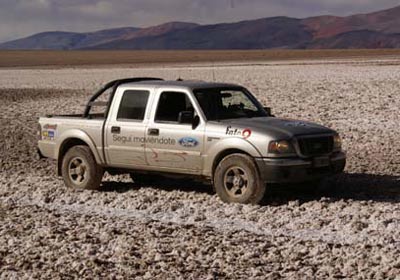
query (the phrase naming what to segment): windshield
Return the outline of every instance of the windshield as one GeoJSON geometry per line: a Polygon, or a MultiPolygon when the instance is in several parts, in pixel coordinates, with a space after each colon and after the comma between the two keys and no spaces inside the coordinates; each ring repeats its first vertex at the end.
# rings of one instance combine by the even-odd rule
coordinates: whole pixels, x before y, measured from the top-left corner
{"type": "Polygon", "coordinates": [[[220,120],[242,118],[264,117],[268,115],[262,107],[253,96],[242,88],[207,88],[194,90],[194,94],[198,101],[205,115],[208,120],[220,120]]]}

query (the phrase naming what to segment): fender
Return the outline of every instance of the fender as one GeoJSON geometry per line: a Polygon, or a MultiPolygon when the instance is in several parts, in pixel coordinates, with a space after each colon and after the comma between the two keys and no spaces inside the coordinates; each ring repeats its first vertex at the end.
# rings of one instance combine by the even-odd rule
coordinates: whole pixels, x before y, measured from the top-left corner
{"type": "Polygon", "coordinates": [[[213,145],[210,149],[206,151],[204,161],[204,166],[203,171],[205,176],[212,176],[213,166],[215,160],[219,157],[222,152],[229,150],[239,150],[250,155],[255,158],[262,157],[261,152],[253,145],[248,141],[244,139],[240,138],[227,138],[221,140],[213,145]]]}
{"type": "Polygon", "coordinates": [[[56,152],[56,159],[58,160],[60,152],[60,150],[65,141],[72,138],[81,140],[87,144],[91,150],[94,156],[97,163],[101,165],[104,163],[104,160],[99,153],[94,141],[93,140],[88,134],[81,130],[77,129],[70,129],[61,134],[57,141],[55,150],[56,152]]]}

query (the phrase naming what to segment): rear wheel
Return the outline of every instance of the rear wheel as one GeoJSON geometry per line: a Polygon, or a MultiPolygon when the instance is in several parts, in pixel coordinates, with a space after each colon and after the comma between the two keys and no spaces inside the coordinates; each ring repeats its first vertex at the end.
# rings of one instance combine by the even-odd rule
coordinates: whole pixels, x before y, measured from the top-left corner
{"type": "Polygon", "coordinates": [[[92,189],[90,190],[99,189],[103,175],[103,169],[97,164],[93,155],[89,147],[80,145],[71,148],[65,155],[63,159],[62,166],[62,176],[66,185],[71,188],[78,189],[92,189]]]}
{"type": "Polygon", "coordinates": [[[247,204],[257,204],[263,199],[266,189],[266,185],[262,181],[255,163],[250,156],[242,154],[233,154],[224,158],[218,165],[214,174],[214,182],[215,190],[223,202],[231,202],[247,204]]]}

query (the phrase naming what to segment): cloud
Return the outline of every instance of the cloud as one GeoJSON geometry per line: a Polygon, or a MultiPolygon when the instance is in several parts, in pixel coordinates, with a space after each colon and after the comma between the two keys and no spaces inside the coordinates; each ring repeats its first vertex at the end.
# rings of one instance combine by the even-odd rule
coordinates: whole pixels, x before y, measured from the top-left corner
{"type": "Polygon", "coordinates": [[[344,15],[369,12],[393,7],[400,4],[400,0],[315,0],[219,0],[214,1],[204,0],[87,0],[0,0],[0,41],[10,40],[40,32],[54,30],[83,32],[125,26],[145,27],[172,21],[186,21],[204,24],[209,24],[275,16],[287,16],[301,18],[323,14],[344,15]]]}

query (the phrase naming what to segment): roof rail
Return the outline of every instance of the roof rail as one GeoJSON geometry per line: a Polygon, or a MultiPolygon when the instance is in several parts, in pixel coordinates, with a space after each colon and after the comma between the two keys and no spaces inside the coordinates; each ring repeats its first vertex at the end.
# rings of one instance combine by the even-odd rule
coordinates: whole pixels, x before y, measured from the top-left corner
{"type": "MultiPolygon", "coordinates": [[[[108,89],[113,88],[113,91],[112,96],[113,96],[118,86],[122,84],[138,82],[145,81],[160,81],[164,80],[160,78],[144,77],[136,77],[134,78],[127,78],[115,80],[110,82],[105,85],[93,95],[90,99],[87,104],[84,112],[83,117],[86,118],[88,117],[95,100],[100,97],[103,93],[107,91],[108,89]]],[[[111,97],[108,103],[108,105],[111,101],[111,97]]]]}

